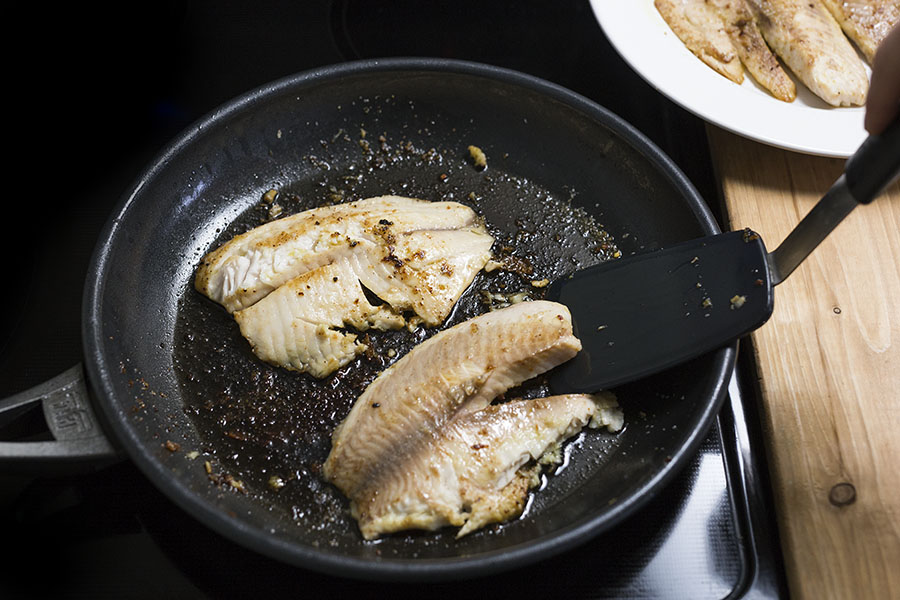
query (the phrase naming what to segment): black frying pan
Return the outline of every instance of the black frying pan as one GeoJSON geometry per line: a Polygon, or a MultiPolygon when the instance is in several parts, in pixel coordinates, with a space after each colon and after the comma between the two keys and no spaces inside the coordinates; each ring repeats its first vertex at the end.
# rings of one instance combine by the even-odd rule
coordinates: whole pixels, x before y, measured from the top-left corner
{"type": "MultiPolygon", "coordinates": [[[[330,433],[376,373],[431,332],[395,332],[370,338],[373,352],[323,382],[270,367],[255,359],[227,313],[192,290],[192,277],[202,255],[222,241],[273,216],[261,196],[276,188],[282,215],[320,204],[388,193],[469,203],[484,216],[498,241],[496,252],[513,256],[519,272],[482,273],[461,301],[448,326],[487,309],[485,290],[497,297],[523,290],[540,296],[529,280],[552,279],[611,257],[719,231],[702,199],[669,159],[626,123],[580,96],[535,78],[493,67],[445,60],[369,60],[316,70],[267,85],[220,108],[186,131],[142,175],[108,224],[96,250],[84,296],[85,375],[93,405],[110,437],[167,496],[209,527],[254,550],[292,564],[345,576],[397,580],[441,579],[490,573],[546,558],[615,525],[655,495],[694,454],[722,402],[736,350],[731,345],[672,371],[616,390],[626,413],[627,428],[618,435],[590,432],[569,447],[567,465],[547,478],[521,519],[455,540],[452,532],[396,534],[376,543],[363,542],[340,494],[321,480],[318,470],[329,449],[330,433]],[[487,153],[488,169],[479,172],[466,156],[471,143],[487,153]]],[[[62,381],[68,387],[54,397],[78,404],[79,369],[62,381]]],[[[526,396],[547,393],[540,379],[515,391],[526,396]]],[[[66,419],[54,432],[66,437],[66,419]]],[[[103,457],[104,448],[83,449],[103,457]]]]}

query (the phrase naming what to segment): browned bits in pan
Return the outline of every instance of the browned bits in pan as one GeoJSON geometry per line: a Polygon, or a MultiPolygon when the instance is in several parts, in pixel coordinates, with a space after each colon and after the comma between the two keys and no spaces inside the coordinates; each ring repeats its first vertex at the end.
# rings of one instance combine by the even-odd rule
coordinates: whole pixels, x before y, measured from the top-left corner
{"type": "MultiPolygon", "coordinates": [[[[211,461],[203,461],[209,482],[238,490],[222,473],[232,472],[231,482],[240,482],[241,490],[291,514],[291,506],[308,506],[294,522],[317,527],[327,521],[335,535],[355,540],[356,529],[339,494],[322,486],[321,463],[327,456],[334,427],[343,419],[358,396],[379,373],[440,329],[424,327],[412,318],[408,328],[392,332],[358,333],[367,350],[358,358],[321,382],[258,362],[228,315],[191,290],[182,297],[175,330],[174,366],[187,412],[207,446],[211,461]]],[[[462,202],[474,208],[497,241],[494,249],[495,269],[479,274],[443,328],[449,327],[498,306],[536,298],[542,293],[530,281],[552,280],[576,268],[610,258],[618,249],[613,239],[584,210],[576,210],[563,190],[549,190],[516,174],[507,173],[500,153],[488,171],[475,168],[471,155],[460,153],[458,144],[443,148],[423,126],[421,135],[413,127],[375,142],[384,126],[360,118],[344,125],[344,131],[360,131],[353,139],[324,135],[330,142],[314,156],[301,156],[304,171],[302,180],[266,183],[259,196],[277,187],[276,199],[283,208],[282,217],[315,207],[385,194],[462,202]],[[529,235],[519,237],[516,221],[526,215],[529,235]]],[[[269,207],[258,205],[241,214],[219,234],[222,241],[250,229],[269,207]]],[[[546,381],[536,381],[511,393],[508,397],[545,395],[546,381]]],[[[376,224],[372,233],[383,238],[393,235],[391,222],[376,224]]],[[[359,240],[341,240],[352,247],[359,240]]],[[[400,263],[405,256],[388,257],[400,263]]]]}
{"type": "Polygon", "coordinates": [[[487,166],[487,161],[485,153],[479,147],[472,145],[468,145],[468,151],[470,156],[475,167],[480,170],[484,170],[487,166]]]}

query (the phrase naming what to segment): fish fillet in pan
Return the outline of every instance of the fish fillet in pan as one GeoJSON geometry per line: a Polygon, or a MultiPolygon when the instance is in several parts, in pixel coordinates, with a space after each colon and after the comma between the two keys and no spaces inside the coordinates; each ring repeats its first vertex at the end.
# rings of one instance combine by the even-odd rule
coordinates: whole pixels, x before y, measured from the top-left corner
{"type": "Polygon", "coordinates": [[[876,49],[892,28],[900,22],[900,1],[896,0],[821,0],[849,38],[857,45],[870,64],[873,61],[876,49]]]}
{"type": "Polygon", "coordinates": [[[428,326],[437,326],[447,318],[456,301],[491,257],[492,238],[481,225],[473,225],[463,229],[421,230],[393,236],[391,244],[364,247],[347,255],[346,260],[363,285],[397,311],[412,311],[428,326]]]}
{"type": "Polygon", "coordinates": [[[521,466],[579,430],[597,413],[597,400],[585,397],[568,397],[488,407],[495,398],[507,390],[573,357],[582,345],[572,333],[570,312],[563,305],[544,301],[519,303],[463,322],[428,339],[381,374],[359,398],[344,421],[336,428],[323,474],[351,500],[351,510],[365,538],[371,539],[386,533],[409,528],[435,529],[447,525],[463,526],[471,519],[472,525],[460,531],[461,535],[485,524],[506,519],[520,512],[532,479],[527,473],[518,474],[521,466]]]}
{"type": "Polygon", "coordinates": [[[340,261],[310,271],[291,280],[252,306],[233,313],[242,334],[250,343],[254,353],[264,361],[292,370],[307,372],[316,377],[324,377],[352,360],[367,348],[358,340],[356,334],[340,330],[348,325],[362,332],[371,328],[382,330],[399,328],[405,326],[405,319],[385,305],[373,306],[368,300],[358,280],[347,261],[340,261]]]}
{"type": "Polygon", "coordinates": [[[469,208],[456,202],[435,202],[395,196],[383,196],[313,209],[270,222],[237,236],[203,258],[195,279],[196,289],[232,312],[248,307],[287,281],[303,273],[359,251],[358,246],[373,247],[389,245],[398,236],[421,230],[439,230],[478,227],[476,214],[469,208]]]}
{"type": "Polygon", "coordinates": [[[262,225],[229,241],[204,257],[195,279],[195,288],[231,311],[255,354],[271,364],[323,377],[346,364],[366,348],[347,327],[358,330],[399,328],[407,324],[402,313],[411,312],[428,327],[441,324],[491,255],[492,238],[470,208],[454,202],[432,202],[394,196],[383,196],[350,203],[314,209],[262,225]],[[363,286],[384,302],[373,305],[368,301],[363,286]]]}
{"type": "Polygon", "coordinates": [[[242,334],[250,343],[255,354],[266,362],[292,370],[306,372],[316,377],[324,377],[351,361],[367,348],[347,327],[360,331],[396,329],[407,325],[402,311],[413,310],[428,326],[438,325],[446,319],[458,299],[490,257],[491,237],[481,230],[455,230],[418,231],[399,236],[394,245],[378,246],[359,245],[353,253],[291,279],[251,306],[233,313],[242,334]],[[371,305],[363,289],[364,285],[386,303],[371,305]]]}
{"type": "Polygon", "coordinates": [[[833,106],[864,105],[868,90],[868,77],[862,62],[851,44],[843,34],[839,25],[819,0],[746,0],[766,41],[775,52],[812,92],[833,106]]]}
{"type": "Polygon", "coordinates": [[[520,515],[526,503],[528,491],[539,483],[540,461],[551,459],[561,443],[580,433],[585,426],[605,426],[612,430],[620,427],[616,401],[610,395],[582,395],[576,394],[505,402],[455,419],[417,452],[405,457],[403,467],[357,496],[356,509],[360,530],[364,538],[372,539],[388,533],[410,529],[434,530],[446,526],[460,527],[456,537],[461,537],[492,523],[507,521],[520,515]]]}

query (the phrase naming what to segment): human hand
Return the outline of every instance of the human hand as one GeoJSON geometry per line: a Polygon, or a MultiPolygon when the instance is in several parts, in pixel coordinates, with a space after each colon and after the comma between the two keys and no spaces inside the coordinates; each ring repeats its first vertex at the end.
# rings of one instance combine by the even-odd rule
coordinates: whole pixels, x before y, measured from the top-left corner
{"type": "Polygon", "coordinates": [[[871,81],[866,106],[864,125],[869,134],[876,135],[884,130],[900,112],[900,25],[894,27],[878,48],[874,57],[871,81]]]}

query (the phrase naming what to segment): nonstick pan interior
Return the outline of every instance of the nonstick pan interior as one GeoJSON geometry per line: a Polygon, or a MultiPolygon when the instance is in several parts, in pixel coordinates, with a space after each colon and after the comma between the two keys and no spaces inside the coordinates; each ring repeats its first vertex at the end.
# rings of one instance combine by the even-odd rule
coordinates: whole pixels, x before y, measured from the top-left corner
{"type": "MultiPolygon", "coordinates": [[[[587,432],[568,448],[566,466],[548,474],[521,519],[456,540],[452,532],[398,534],[374,543],[362,541],[342,496],[320,478],[319,469],[329,449],[331,432],[369,381],[433,330],[370,335],[371,353],[321,382],[256,361],[230,316],[193,290],[192,277],[202,255],[231,236],[268,219],[320,205],[389,193],[470,204],[482,215],[498,241],[494,253],[512,256],[518,271],[480,275],[447,324],[454,324],[518,292],[541,297],[530,281],[555,278],[611,257],[717,231],[715,223],[692,187],[666,158],[623,122],[575,94],[529,77],[483,65],[433,60],[392,60],[348,64],[279,81],[232,102],[184,133],[141,177],[109,225],[97,252],[85,299],[86,365],[96,398],[107,424],[134,461],[172,499],[210,527],[258,551],[293,564],[344,575],[385,579],[434,579],[483,574],[538,560],[610,527],[661,489],[702,440],[722,399],[735,348],[727,348],[652,379],[617,390],[628,423],[622,433],[587,432]],[[488,169],[478,170],[468,156],[468,145],[478,145],[487,155],[488,169]],[[261,200],[270,188],[279,192],[274,203],[261,200]]],[[[525,397],[547,393],[540,379],[516,391],[525,397]]]]}

